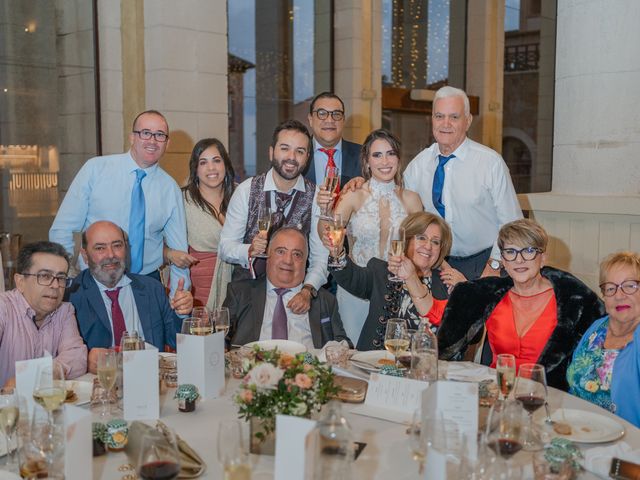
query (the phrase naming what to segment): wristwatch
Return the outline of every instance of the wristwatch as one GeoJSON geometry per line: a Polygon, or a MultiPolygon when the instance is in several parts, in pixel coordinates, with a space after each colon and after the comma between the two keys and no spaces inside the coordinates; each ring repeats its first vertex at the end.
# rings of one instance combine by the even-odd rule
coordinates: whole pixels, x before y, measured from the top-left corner
{"type": "Polygon", "coordinates": [[[307,290],[310,294],[312,299],[318,298],[317,297],[318,293],[316,288],[309,284],[305,284],[302,288],[302,289],[307,290]]]}
{"type": "Polygon", "coordinates": [[[500,270],[502,266],[500,261],[495,259],[492,259],[492,258],[486,263],[494,270],[500,270]]]}

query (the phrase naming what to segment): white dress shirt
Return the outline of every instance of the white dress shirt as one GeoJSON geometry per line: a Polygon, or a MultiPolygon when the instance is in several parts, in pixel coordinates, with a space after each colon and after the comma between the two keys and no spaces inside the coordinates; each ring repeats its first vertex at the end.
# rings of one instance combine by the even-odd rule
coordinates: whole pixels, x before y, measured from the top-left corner
{"type": "MultiPolygon", "coordinates": [[[[452,255],[465,257],[475,254],[492,246],[491,258],[500,259],[500,254],[497,245],[497,237],[500,227],[506,223],[522,218],[522,214],[507,166],[502,158],[497,152],[466,137],[464,142],[452,153],[456,156],[448,161],[444,167],[445,177],[442,196],[445,209],[445,218],[453,231],[452,255]]],[[[420,153],[408,164],[403,176],[405,187],[419,194],[426,211],[439,215],[432,201],[432,186],[440,152],[437,142],[420,153]]]]}
{"type": "MultiPolygon", "coordinates": [[[[314,165],[316,184],[321,186],[325,175],[325,172],[328,161],[328,154],[319,150],[323,148],[314,137],[313,142],[314,165]]],[[[335,149],[334,156],[334,162],[339,170],[341,176],[343,172],[342,167],[342,138],[333,148],[335,149]]]]}
{"type": "MultiPolygon", "coordinates": [[[[304,314],[295,314],[287,307],[287,303],[301,290],[302,285],[299,285],[283,295],[283,301],[287,317],[288,339],[303,344],[310,350],[314,349],[310,328],[308,312],[304,314]]],[[[274,312],[278,296],[274,291],[275,287],[267,279],[266,284],[266,291],[265,306],[262,325],[259,340],[267,340],[272,338],[272,325],[274,312]]]]}
{"type": "Polygon", "coordinates": [[[129,332],[136,330],[141,338],[144,340],[144,333],[141,325],[135,300],[131,286],[131,279],[125,274],[113,288],[109,288],[99,282],[96,278],[92,276],[100,291],[107,313],[111,326],[111,345],[114,346],[114,333],[111,309],[112,303],[106,292],[108,290],[114,290],[121,287],[118,297],[118,301],[124,317],[126,329],[129,332]]]}
{"type": "MultiPolygon", "coordinates": [[[[249,269],[249,258],[248,254],[250,243],[242,243],[245,237],[250,192],[252,179],[250,178],[242,182],[236,189],[230,201],[226,214],[225,221],[221,234],[218,250],[221,259],[229,263],[238,264],[245,268],[249,269]]],[[[304,283],[309,284],[318,289],[327,281],[327,263],[329,252],[323,245],[318,234],[317,228],[318,218],[320,211],[314,197],[310,224],[309,243],[309,264],[304,283]]],[[[266,173],[264,191],[271,191],[272,199],[271,204],[275,205],[275,192],[278,191],[273,178],[273,168],[266,173]]],[[[297,182],[291,191],[296,190],[305,191],[304,178],[299,176],[297,182]]],[[[289,213],[292,201],[285,210],[285,215],[289,213]]]]}

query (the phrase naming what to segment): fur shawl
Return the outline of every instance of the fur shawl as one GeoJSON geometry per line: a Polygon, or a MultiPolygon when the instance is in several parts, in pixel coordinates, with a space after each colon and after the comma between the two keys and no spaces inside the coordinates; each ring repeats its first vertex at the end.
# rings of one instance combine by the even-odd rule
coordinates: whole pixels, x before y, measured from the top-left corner
{"type": "MultiPolygon", "coordinates": [[[[605,314],[603,304],[596,294],[577,278],[564,271],[545,266],[540,273],[552,283],[557,305],[558,322],[537,362],[546,367],[548,385],[567,391],[566,370],[574,350],[582,336],[592,323],[605,314]]],[[[437,336],[441,359],[458,359],[481,332],[486,321],[496,306],[514,284],[510,277],[490,277],[458,284],[452,293],[445,310],[442,323],[437,336]]]]}

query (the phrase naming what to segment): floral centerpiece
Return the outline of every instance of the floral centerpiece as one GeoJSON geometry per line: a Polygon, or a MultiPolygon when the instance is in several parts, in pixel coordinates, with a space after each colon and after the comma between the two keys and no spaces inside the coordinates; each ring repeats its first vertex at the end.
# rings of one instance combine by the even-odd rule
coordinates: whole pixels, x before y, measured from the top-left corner
{"type": "Polygon", "coordinates": [[[307,354],[292,355],[275,350],[263,350],[257,346],[243,357],[244,378],[234,400],[239,407],[239,417],[251,421],[255,419],[261,419],[261,431],[252,432],[252,444],[255,436],[261,443],[275,431],[275,418],[277,414],[307,417],[320,410],[340,389],[334,385],[334,375],[329,366],[321,362],[314,356],[307,354]]]}

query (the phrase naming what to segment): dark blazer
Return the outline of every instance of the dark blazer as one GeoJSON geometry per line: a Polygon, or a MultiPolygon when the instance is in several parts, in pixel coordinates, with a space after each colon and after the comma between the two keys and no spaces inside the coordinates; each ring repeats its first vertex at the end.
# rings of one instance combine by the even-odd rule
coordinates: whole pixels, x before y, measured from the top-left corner
{"type": "MultiPolygon", "coordinates": [[[[230,318],[230,329],[229,336],[232,344],[241,345],[259,340],[263,320],[266,297],[266,280],[263,276],[263,279],[234,281],[228,285],[226,298],[223,305],[229,308],[230,318]]],[[[345,332],[338,310],[337,303],[334,296],[324,289],[319,289],[317,298],[312,300],[309,315],[310,329],[313,342],[315,348],[321,348],[328,341],[333,340],[337,341],[346,340],[352,345],[345,332]]]]}
{"type": "MultiPolygon", "coordinates": [[[[163,352],[165,344],[176,348],[176,333],[180,331],[181,325],[181,320],[171,307],[164,286],[158,281],[145,275],[126,273],[132,282],[131,286],[144,336],[146,342],[152,344],[163,352]]],[[[69,301],[74,305],[79,329],[81,335],[89,349],[98,347],[103,348],[111,348],[112,336],[111,324],[99,288],[87,268],[76,278],[69,290],[69,301]]]]}
{"type": "MultiPolygon", "coordinates": [[[[361,331],[357,346],[357,350],[363,351],[381,348],[374,345],[373,341],[379,338],[377,330],[381,325],[380,319],[385,317],[385,307],[389,304],[390,296],[388,263],[378,258],[371,258],[365,267],[361,267],[356,264],[347,256],[347,264],[342,270],[331,270],[331,274],[339,285],[353,295],[370,301],[368,315],[361,331]]],[[[434,270],[432,277],[432,293],[435,298],[443,300],[447,298],[447,291],[438,274],[438,270],[434,270]]]]}
{"type": "MultiPolygon", "coordinates": [[[[548,385],[567,391],[566,371],[574,350],[584,333],[594,321],[605,314],[603,303],[593,291],[578,279],[567,272],[549,267],[544,267],[541,271],[542,276],[548,279],[552,284],[557,304],[557,325],[546,344],[537,362],[545,366],[548,385]]],[[[488,277],[456,285],[447,304],[438,334],[438,342],[440,358],[447,359],[459,359],[466,349],[481,331],[484,325],[496,306],[513,286],[511,277],[488,277]]]]}
{"type": "MultiPolygon", "coordinates": [[[[356,143],[345,141],[347,140],[342,139],[342,157],[341,180],[341,186],[343,186],[350,180],[355,177],[362,176],[360,161],[360,155],[361,145],[356,143]]],[[[316,179],[314,157],[314,152],[312,152],[309,163],[306,168],[304,175],[304,177],[314,183],[322,182],[323,179],[316,179]]]]}

